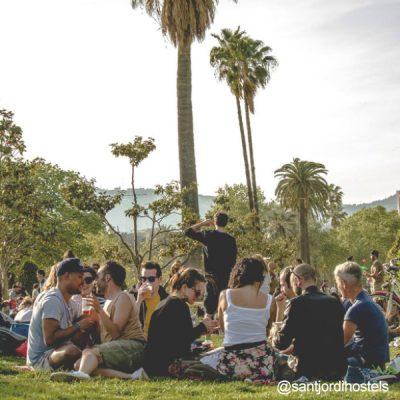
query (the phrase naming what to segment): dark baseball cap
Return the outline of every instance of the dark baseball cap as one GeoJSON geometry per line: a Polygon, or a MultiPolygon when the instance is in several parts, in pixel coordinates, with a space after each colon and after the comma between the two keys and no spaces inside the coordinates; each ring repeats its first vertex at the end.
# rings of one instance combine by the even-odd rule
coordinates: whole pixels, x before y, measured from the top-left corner
{"type": "Polygon", "coordinates": [[[68,272],[75,273],[73,272],[82,273],[84,272],[84,267],[81,263],[79,258],[68,258],[60,262],[57,268],[57,275],[58,277],[68,272]]]}

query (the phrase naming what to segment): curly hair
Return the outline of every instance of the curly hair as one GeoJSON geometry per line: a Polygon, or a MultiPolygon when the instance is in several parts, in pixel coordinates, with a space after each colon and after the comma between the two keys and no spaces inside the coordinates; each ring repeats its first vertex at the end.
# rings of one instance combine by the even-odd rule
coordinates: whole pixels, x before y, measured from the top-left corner
{"type": "Polygon", "coordinates": [[[265,266],[264,262],[254,257],[247,257],[249,258],[244,258],[237,262],[232,271],[230,277],[229,284],[229,288],[240,288],[247,285],[251,285],[257,282],[261,284],[264,279],[265,266]]]}

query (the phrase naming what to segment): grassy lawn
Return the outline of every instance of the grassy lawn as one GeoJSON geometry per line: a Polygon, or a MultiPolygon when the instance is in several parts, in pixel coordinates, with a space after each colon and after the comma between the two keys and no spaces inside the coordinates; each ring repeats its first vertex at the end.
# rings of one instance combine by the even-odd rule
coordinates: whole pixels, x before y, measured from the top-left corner
{"type": "MultiPolygon", "coordinates": [[[[243,383],[212,383],[192,381],[178,381],[170,379],[157,380],[149,382],[139,381],[134,382],[96,378],[86,382],[69,384],[65,383],[51,383],[49,373],[26,372],[22,373],[16,371],[13,366],[24,364],[24,360],[13,357],[0,357],[0,400],[17,399],[55,399],[66,400],[103,399],[107,400],[116,399],[169,399],[214,399],[218,400],[229,399],[282,399],[286,398],[293,399],[301,398],[346,399],[365,399],[373,397],[374,399],[391,399],[396,400],[400,398],[400,383],[390,385],[388,393],[371,392],[357,393],[344,392],[334,393],[323,393],[318,396],[312,392],[301,394],[295,393],[285,396],[278,393],[276,386],[260,386],[243,383]]],[[[399,351],[392,352],[392,357],[399,351]]]]}

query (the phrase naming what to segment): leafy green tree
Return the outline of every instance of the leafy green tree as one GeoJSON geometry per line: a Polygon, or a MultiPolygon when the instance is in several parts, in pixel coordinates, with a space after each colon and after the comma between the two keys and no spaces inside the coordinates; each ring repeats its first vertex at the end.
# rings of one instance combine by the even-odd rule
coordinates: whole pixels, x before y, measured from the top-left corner
{"type": "Polygon", "coordinates": [[[389,251],[393,245],[400,229],[400,218],[396,211],[387,211],[382,205],[374,208],[364,209],[355,213],[344,220],[341,224],[337,231],[339,240],[342,246],[347,250],[348,254],[352,254],[358,261],[369,256],[370,252],[374,249],[379,250],[383,261],[388,257],[389,251]]]}
{"type": "Polygon", "coordinates": [[[220,35],[212,35],[219,41],[219,46],[212,49],[210,55],[210,64],[216,68],[216,73],[220,80],[226,80],[230,88],[236,99],[242,142],[245,164],[247,183],[249,187],[249,174],[251,177],[251,190],[253,197],[253,203],[256,214],[259,212],[258,206],[257,189],[252,134],[250,119],[250,113],[254,114],[255,109],[254,104],[254,99],[259,88],[265,88],[271,77],[270,71],[278,65],[277,61],[274,57],[270,55],[271,48],[267,46],[260,40],[254,40],[238,27],[234,32],[228,29],[223,29],[220,35]],[[246,161],[247,157],[240,103],[239,99],[243,99],[246,117],[247,137],[248,144],[251,174],[247,171],[246,161]]]}
{"type": "Polygon", "coordinates": [[[213,22],[218,1],[214,0],[137,0],[132,0],[133,9],[142,5],[149,15],[155,18],[159,21],[163,35],[168,36],[174,46],[178,48],[177,88],[178,124],[178,140],[180,171],[180,181],[182,189],[192,188],[185,196],[185,204],[199,216],[197,181],[194,143],[193,124],[192,99],[191,66],[191,45],[195,40],[202,41],[207,30],[213,22]]]}
{"type": "Polygon", "coordinates": [[[328,184],[323,176],[327,174],[327,170],[323,164],[300,160],[299,158],[295,158],[292,163],[286,164],[274,172],[276,177],[280,178],[275,193],[282,207],[289,209],[297,213],[299,220],[299,234],[300,256],[305,262],[310,262],[310,249],[308,225],[310,216],[326,217],[329,192],[329,188],[328,184]]]}
{"type": "Polygon", "coordinates": [[[330,183],[329,188],[328,202],[327,211],[327,218],[330,222],[333,229],[337,229],[346,217],[347,213],[343,211],[343,193],[340,187],[330,183]]]}
{"type": "Polygon", "coordinates": [[[238,257],[250,256],[258,253],[268,257],[272,257],[282,267],[291,260],[295,255],[294,240],[293,216],[290,217],[288,212],[285,212],[277,203],[266,203],[264,193],[258,188],[258,197],[260,200],[260,214],[259,229],[255,231],[253,223],[253,214],[249,211],[248,207],[247,186],[240,184],[230,186],[226,185],[222,188],[219,188],[212,208],[208,211],[207,215],[211,217],[216,211],[225,210],[229,215],[230,222],[227,226],[227,231],[236,238],[238,249],[238,257]],[[284,220],[280,220],[278,228],[277,218],[271,222],[271,217],[272,213],[285,215],[284,220]]]}

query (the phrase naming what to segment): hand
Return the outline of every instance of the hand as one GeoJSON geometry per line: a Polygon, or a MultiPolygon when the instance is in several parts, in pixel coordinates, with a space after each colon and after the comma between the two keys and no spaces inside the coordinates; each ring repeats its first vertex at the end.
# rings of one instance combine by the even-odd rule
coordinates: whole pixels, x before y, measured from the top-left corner
{"type": "Polygon", "coordinates": [[[95,322],[93,319],[89,318],[84,318],[79,321],[80,329],[80,331],[84,332],[90,329],[95,323],[95,322]]]}
{"type": "Polygon", "coordinates": [[[214,226],[214,222],[213,219],[208,219],[204,221],[203,220],[203,225],[206,226],[214,226]]]}
{"type": "Polygon", "coordinates": [[[219,324],[217,320],[213,320],[208,318],[206,318],[201,322],[206,326],[207,330],[207,334],[211,334],[212,333],[218,329],[219,329],[219,324]]]}
{"type": "Polygon", "coordinates": [[[278,310],[281,310],[285,308],[287,298],[285,294],[283,293],[279,293],[275,298],[275,300],[277,307],[278,310]]]}
{"type": "Polygon", "coordinates": [[[97,314],[100,314],[101,308],[100,304],[98,300],[95,296],[90,296],[88,297],[87,298],[87,302],[88,306],[92,307],[97,314]]]}

